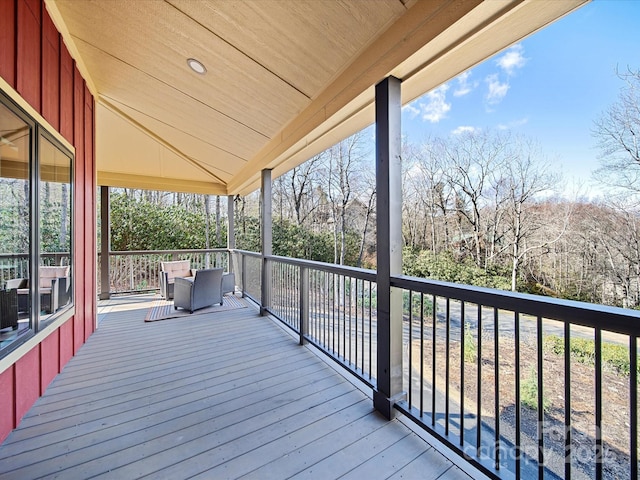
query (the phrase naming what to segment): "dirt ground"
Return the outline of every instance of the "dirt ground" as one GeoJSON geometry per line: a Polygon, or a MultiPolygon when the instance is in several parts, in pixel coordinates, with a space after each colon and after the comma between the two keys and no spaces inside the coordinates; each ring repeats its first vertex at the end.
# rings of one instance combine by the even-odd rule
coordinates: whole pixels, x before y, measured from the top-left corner
{"type": "MultiPolygon", "coordinates": [[[[604,470],[605,478],[629,478],[630,417],[629,412],[629,379],[605,367],[602,377],[602,429],[604,470]]],[[[571,385],[572,467],[588,478],[593,476],[596,455],[595,432],[595,366],[581,363],[571,358],[571,385]]],[[[564,457],[565,387],[564,356],[550,352],[543,351],[543,385],[545,412],[544,419],[544,446],[546,452],[552,451],[559,459],[564,457]]],[[[536,393],[528,395],[524,391],[536,392],[537,381],[537,351],[535,339],[521,338],[519,359],[521,400],[521,423],[523,448],[532,458],[537,459],[537,426],[536,393]],[[526,397],[535,399],[532,406],[525,405],[526,397]]],[[[515,403],[516,371],[515,344],[513,339],[500,337],[498,367],[500,395],[499,413],[502,431],[512,432],[515,427],[515,403]]],[[[495,401],[495,364],[493,335],[482,339],[481,392],[481,410],[484,424],[494,429],[496,412],[495,401]]],[[[475,415],[478,401],[477,394],[478,371],[477,351],[465,361],[464,376],[465,411],[475,415]]],[[[455,402],[460,400],[461,352],[459,339],[451,339],[449,351],[450,398],[455,402]]],[[[444,391],[444,378],[446,366],[446,342],[438,337],[436,352],[436,372],[438,391],[444,391]]],[[[424,377],[430,381],[432,373],[431,342],[425,338],[424,377]]],[[[413,340],[413,368],[419,368],[419,341],[413,340]]],[[[562,464],[549,467],[553,470],[564,469],[562,464]]],[[[563,476],[564,471],[557,471],[563,476]]]]}

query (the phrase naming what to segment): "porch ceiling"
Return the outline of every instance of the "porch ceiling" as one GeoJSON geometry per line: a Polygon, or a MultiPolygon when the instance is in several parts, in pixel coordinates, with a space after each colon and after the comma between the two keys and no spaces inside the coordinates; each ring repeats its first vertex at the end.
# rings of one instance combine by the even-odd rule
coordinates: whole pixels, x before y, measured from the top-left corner
{"type": "Polygon", "coordinates": [[[46,5],[96,99],[96,152],[98,185],[217,194],[246,194],[259,187],[260,169],[271,168],[277,176],[374,121],[374,85],[390,74],[403,80],[403,104],[414,99],[589,0],[297,0],[135,0],[46,0],[46,5]],[[185,63],[190,56],[199,60],[208,68],[205,75],[194,74],[185,63]]]}

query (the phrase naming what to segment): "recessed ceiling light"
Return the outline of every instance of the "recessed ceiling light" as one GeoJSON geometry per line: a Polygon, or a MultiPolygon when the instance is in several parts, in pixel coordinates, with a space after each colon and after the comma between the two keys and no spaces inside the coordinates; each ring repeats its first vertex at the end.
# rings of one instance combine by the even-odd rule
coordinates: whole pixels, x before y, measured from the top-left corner
{"type": "Polygon", "coordinates": [[[188,66],[195,72],[199,74],[205,74],[207,71],[206,67],[199,61],[193,58],[188,58],[187,61],[188,66]]]}

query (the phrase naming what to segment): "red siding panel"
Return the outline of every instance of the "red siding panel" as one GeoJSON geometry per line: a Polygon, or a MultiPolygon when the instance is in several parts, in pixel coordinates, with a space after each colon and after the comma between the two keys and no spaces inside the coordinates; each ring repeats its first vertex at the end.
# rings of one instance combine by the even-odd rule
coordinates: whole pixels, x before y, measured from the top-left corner
{"type": "Polygon", "coordinates": [[[73,78],[74,64],[72,58],[63,42],[61,42],[60,47],[60,128],[59,133],[69,141],[73,143],[73,78]]]}
{"type": "Polygon", "coordinates": [[[2,442],[9,434],[15,426],[15,413],[14,380],[14,367],[12,366],[0,374],[0,404],[2,407],[2,414],[0,414],[0,442],[2,442]]]}
{"type": "Polygon", "coordinates": [[[95,266],[95,187],[93,183],[95,169],[94,156],[94,100],[46,10],[43,0],[0,0],[0,75],[19,92],[21,96],[47,119],[76,149],[74,208],[76,227],[74,242],[76,309],[75,315],[0,375],[0,442],[5,438],[93,331],[96,312],[95,266]]]}
{"type": "Polygon", "coordinates": [[[59,35],[53,23],[48,14],[43,16],[42,23],[42,73],[43,77],[42,82],[42,116],[57,130],[59,129],[60,91],[60,44],[59,35]]]}
{"type": "Polygon", "coordinates": [[[84,220],[85,230],[84,234],[85,258],[85,290],[84,294],[85,334],[85,339],[89,337],[94,330],[96,313],[95,308],[97,294],[95,290],[96,260],[96,209],[96,194],[94,178],[94,144],[93,99],[87,87],[85,93],[85,104],[84,113],[85,125],[84,129],[85,157],[85,179],[84,183],[85,191],[85,209],[84,220]]]}
{"type": "Polygon", "coordinates": [[[16,63],[16,25],[15,21],[16,15],[16,7],[15,0],[0,0],[0,10],[2,13],[0,16],[0,45],[3,45],[0,49],[0,76],[15,89],[16,63]]]}
{"type": "Polygon", "coordinates": [[[59,372],[60,355],[59,346],[59,330],[57,330],[47,337],[41,344],[41,389],[43,393],[51,382],[59,372]]]}
{"type": "Polygon", "coordinates": [[[40,4],[32,5],[34,1],[24,0],[18,0],[17,7],[18,28],[17,37],[17,68],[16,89],[27,102],[37,110],[41,111],[41,91],[40,87],[41,73],[41,33],[40,4]]]}
{"type": "Polygon", "coordinates": [[[84,306],[85,298],[84,293],[86,261],[86,249],[84,232],[86,227],[84,223],[84,209],[89,206],[85,203],[90,201],[85,195],[85,150],[84,146],[85,140],[84,120],[85,102],[84,98],[85,88],[84,81],[76,67],[74,71],[74,102],[73,106],[74,134],[74,146],[76,147],[75,176],[76,216],[76,227],[74,235],[76,248],[75,253],[75,265],[77,305],[76,316],[74,320],[74,354],[85,341],[84,306]]]}
{"type": "Polygon", "coordinates": [[[84,322],[80,315],[83,315],[82,314],[76,314],[73,318],[73,354],[75,355],[84,342],[84,322]]]}
{"type": "Polygon", "coordinates": [[[66,364],[73,356],[73,319],[70,319],[59,328],[59,342],[60,346],[59,361],[60,361],[59,370],[61,371],[66,364]]]}
{"type": "Polygon", "coordinates": [[[40,350],[37,346],[17,361],[15,365],[15,416],[17,425],[33,404],[40,396],[40,350]]]}

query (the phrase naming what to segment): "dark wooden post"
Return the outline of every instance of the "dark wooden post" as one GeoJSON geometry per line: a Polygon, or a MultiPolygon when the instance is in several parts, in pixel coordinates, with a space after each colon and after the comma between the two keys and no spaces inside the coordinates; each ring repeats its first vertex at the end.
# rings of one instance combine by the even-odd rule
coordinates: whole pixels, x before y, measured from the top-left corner
{"type": "Polygon", "coordinates": [[[262,250],[261,304],[260,310],[262,315],[266,315],[271,301],[271,280],[272,278],[269,260],[265,257],[272,255],[272,170],[262,170],[261,181],[261,216],[262,226],[261,230],[262,250]]]}
{"type": "Polygon", "coordinates": [[[376,174],[377,208],[377,340],[377,387],[374,392],[374,407],[389,419],[394,417],[394,403],[404,398],[402,390],[402,291],[391,287],[390,276],[402,274],[402,230],[401,131],[401,81],[394,77],[389,77],[376,85],[376,174]]]}
{"type": "Polygon", "coordinates": [[[100,261],[101,271],[101,291],[99,295],[99,299],[104,300],[110,298],[110,270],[109,263],[110,241],[110,190],[108,186],[100,186],[101,206],[101,257],[100,261]]]}

